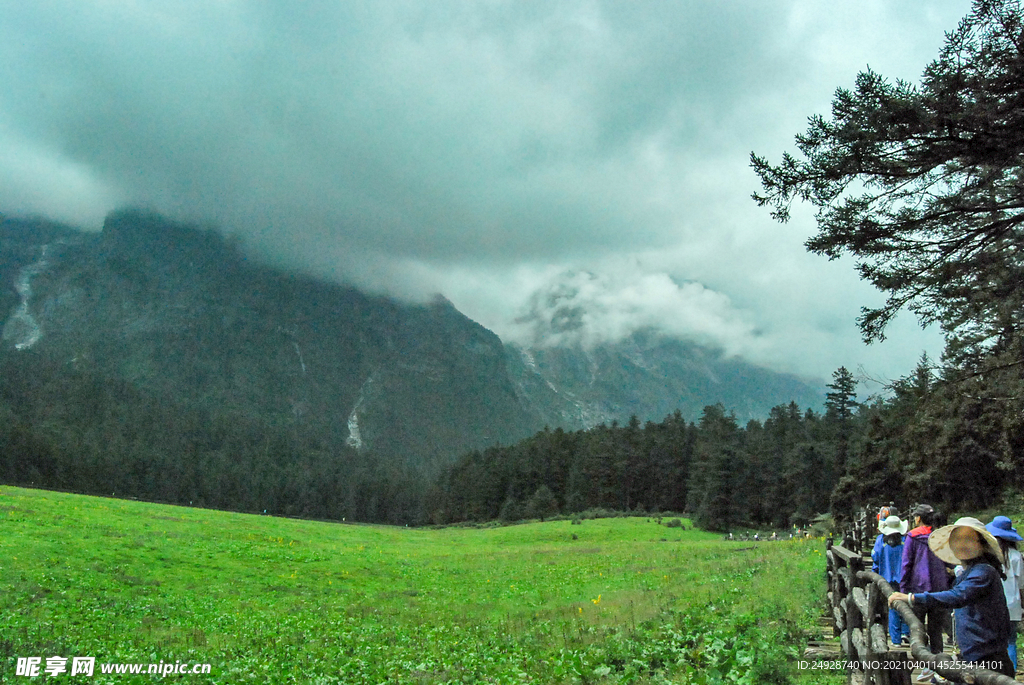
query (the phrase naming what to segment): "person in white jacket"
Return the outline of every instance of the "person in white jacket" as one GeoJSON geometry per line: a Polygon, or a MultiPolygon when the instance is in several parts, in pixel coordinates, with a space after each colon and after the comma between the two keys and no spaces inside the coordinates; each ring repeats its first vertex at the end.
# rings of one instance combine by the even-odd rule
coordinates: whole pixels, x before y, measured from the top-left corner
{"type": "Polygon", "coordinates": [[[1021,592],[1024,585],[1022,578],[1024,571],[1024,560],[1021,553],[1017,548],[1017,543],[1023,539],[1012,526],[1011,520],[1005,516],[996,516],[985,528],[998,540],[1004,555],[1006,577],[1003,581],[1003,587],[1011,622],[1011,629],[1008,647],[1008,652],[1015,669],[1017,668],[1017,658],[1016,637],[1022,618],[1022,603],[1021,592]]]}

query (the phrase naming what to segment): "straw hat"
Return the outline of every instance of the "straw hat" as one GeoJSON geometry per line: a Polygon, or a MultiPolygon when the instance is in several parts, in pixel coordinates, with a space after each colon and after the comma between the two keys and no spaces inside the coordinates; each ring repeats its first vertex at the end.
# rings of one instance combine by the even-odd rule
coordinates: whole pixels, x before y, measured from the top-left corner
{"type": "Polygon", "coordinates": [[[902,535],[906,534],[908,527],[908,522],[901,520],[897,515],[890,515],[879,524],[878,529],[881,534],[886,535],[894,533],[898,533],[902,535]]]}
{"type": "Polygon", "coordinates": [[[973,517],[964,517],[957,520],[954,524],[933,530],[929,537],[928,545],[936,556],[943,561],[955,565],[963,562],[954,555],[949,547],[949,539],[952,532],[958,528],[969,528],[978,532],[979,536],[987,550],[1001,562],[1005,563],[999,543],[978,519],[973,517]]]}

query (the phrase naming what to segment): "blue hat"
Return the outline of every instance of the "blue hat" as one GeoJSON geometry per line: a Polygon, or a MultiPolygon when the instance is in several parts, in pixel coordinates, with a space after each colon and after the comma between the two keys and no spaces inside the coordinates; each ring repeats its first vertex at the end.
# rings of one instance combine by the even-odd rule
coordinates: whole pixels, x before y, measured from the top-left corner
{"type": "Polygon", "coordinates": [[[1020,541],[1023,539],[1012,526],[1011,520],[1005,516],[997,516],[989,523],[985,527],[994,537],[1014,541],[1020,541]]]}

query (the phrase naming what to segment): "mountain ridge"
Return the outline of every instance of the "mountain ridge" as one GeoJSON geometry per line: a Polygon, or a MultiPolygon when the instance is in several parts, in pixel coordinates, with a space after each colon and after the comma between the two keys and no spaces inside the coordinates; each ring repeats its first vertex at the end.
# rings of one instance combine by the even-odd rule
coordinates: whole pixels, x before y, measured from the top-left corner
{"type": "Polygon", "coordinates": [[[641,421],[659,421],[678,410],[686,420],[697,421],[706,405],[721,404],[741,420],[763,420],[774,406],[793,401],[806,408],[821,409],[825,391],[812,386],[795,376],[771,371],[695,343],[668,336],[648,327],[619,340],[590,346],[526,347],[505,343],[510,357],[509,367],[518,391],[525,402],[550,425],[577,429],[614,421],[624,424],[635,414],[641,421]]]}
{"type": "Polygon", "coordinates": [[[334,448],[369,450],[410,465],[443,465],[466,451],[514,442],[547,426],[576,430],[614,421],[624,423],[633,415],[655,422],[678,410],[686,419],[696,421],[705,405],[721,403],[742,419],[763,418],[773,406],[795,400],[805,406],[819,406],[824,394],[794,377],[775,373],[695,344],[644,328],[613,344],[522,347],[504,342],[439,296],[427,304],[408,304],[258,264],[217,231],[181,224],[141,210],[127,209],[109,214],[101,233],[88,233],[42,219],[0,219],[0,306],[3,355],[35,349],[61,363],[127,383],[141,392],[241,417],[298,434],[314,434],[334,448]]]}
{"type": "Polygon", "coordinates": [[[2,339],[13,353],[35,347],[74,364],[94,366],[100,373],[126,380],[147,392],[176,395],[198,405],[213,405],[299,430],[312,429],[330,436],[329,442],[402,456],[410,461],[446,461],[459,453],[498,442],[512,442],[531,433],[538,421],[520,406],[504,369],[504,351],[500,339],[440,298],[426,305],[407,305],[382,297],[370,297],[350,288],[256,265],[217,234],[133,210],[110,214],[100,234],[77,233],[29,222],[8,220],[1,224],[3,302],[11,313],[5,317],[2,339]]]}

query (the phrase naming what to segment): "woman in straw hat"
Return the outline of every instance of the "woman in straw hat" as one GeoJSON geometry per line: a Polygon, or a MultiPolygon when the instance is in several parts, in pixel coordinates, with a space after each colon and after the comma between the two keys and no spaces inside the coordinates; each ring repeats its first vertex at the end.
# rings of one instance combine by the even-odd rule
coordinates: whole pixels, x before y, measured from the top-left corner
{"type": "MultiPolygon", "coordinates": [[[[901,566],[904,542],[904,536],[907,532],[908,523],[892,513],[878,524],[879,535],[876,539],[872,553],[872,570],[882,576],[894,590],[900,590],[901,566]]],[[[890,637],[893,645],[900,646],[903,636],[909,636],[909,627],[895,609],[890,609],[888,622],[890,637]]]]}
{"type": "Polygon", "coordinates": [[[1010,621],[1002,587],[1003,556],[998,542],[978,519],[964,516],[953,524],[933,531],[929,538],[929,546],[938,558],[950,564],[963,564],[964,570],[948,591],[912,593],[893,592],[889,599],[890,606],[898,600],[907,601],[912,608],[921,607],[928,608],[938,606],[956,609],[957,641],[963,661],[982,664],[989,669],[1013,677],[1014,670],[1007,652],[1010,627],[1010,621]]]}
{"type": "Polygon", "coordinates": [[[1022,577],[1024,573],[1024,560],[1021,553],[1017,548],[1017,543],[1023,539],[1012,526],[1012,522],[1007,516],[997,516],[985,527],[998,541],[1005,560],[1005,578],[1002,583],[1011,623],[1011,631],[1008,646],[1009,655],[1015,668],[1018,664],[1016,639],[1019,626],[1022,619],[1022,606],[1021,599],[1022,577]]]}

